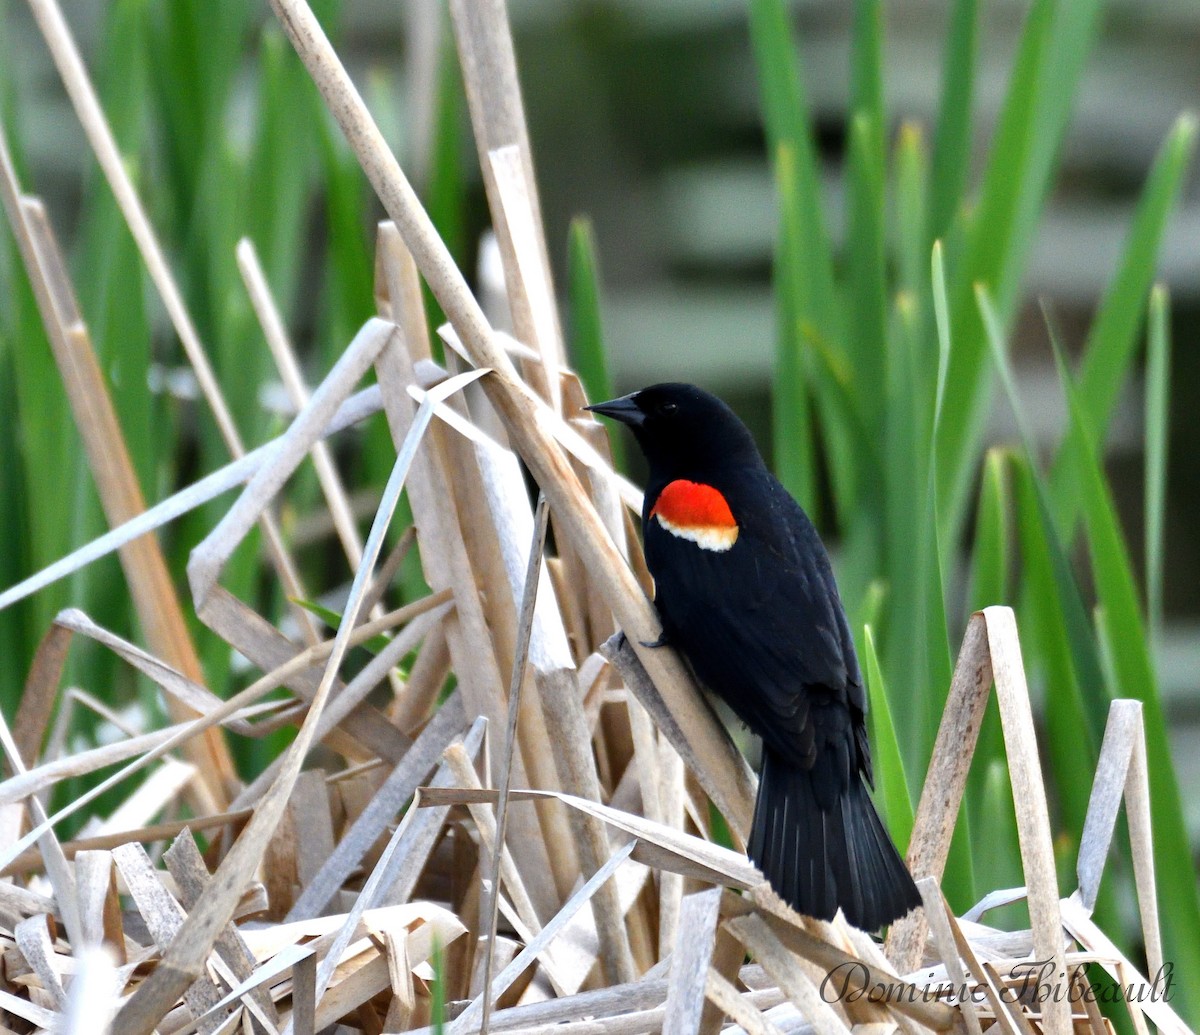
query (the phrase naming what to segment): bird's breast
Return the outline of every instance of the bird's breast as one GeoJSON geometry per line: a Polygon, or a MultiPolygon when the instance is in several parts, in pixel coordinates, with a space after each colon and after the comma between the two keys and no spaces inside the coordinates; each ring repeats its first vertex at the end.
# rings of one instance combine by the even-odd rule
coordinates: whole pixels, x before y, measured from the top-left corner
{"type": "Polygon", "coordinates": [[[738,538],[739,527],[725,496],[714,486],[682,479],[677,479],[667,484],[660,493],[647,518],[648,522],[655,521],[666,531],[679,538],[690,541],[700,548],[715,552],[725,552],[732,548],[738,538]]]}

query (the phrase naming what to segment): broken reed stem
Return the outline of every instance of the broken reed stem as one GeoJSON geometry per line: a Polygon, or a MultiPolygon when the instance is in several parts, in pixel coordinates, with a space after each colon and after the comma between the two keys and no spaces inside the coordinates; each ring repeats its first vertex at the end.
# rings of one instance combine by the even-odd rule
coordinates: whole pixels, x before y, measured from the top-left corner
{"type": "MultiPolygon", "coordinates": [[[[66,859],[73,859],[83,852],[106,850],[134,841],[146,844],[172,839],[185,830],[200,832],[238,824],[249,818],[252,810],[243,809],[203,816],[160,823],[131,830],[127,830],[95,836],[83,837],[60,843],[66,859]]],[[[0,876],[9,876],[37,869],[41,860],[35,852],[26,852],[17,858],[1,872],[0,876]]]]}
{"type": "Polygon", "coordinates": [[[521,368],[526,379],[546,401],[554,414],[559,415],[563,409],[561,374],[564,353],[548,263],[544,256],[539,224],[535,223],[535,191],[519,145],[509,144],[490,151],[485,158],[485,166],[491,170],[491,211],[500,216],[495,220],[501,241],[507,241],[507,251],[501,247],[506,262],[505,283],[508,287],[516,334],[524,342],[533,343],[538,359],[522,361],[521,368]],[[529,314],[523,321],[516,319],[521,308],[529,314]]]}
{"type": "MultiPolygon", "coordinates": [[[[30,813],[38,826],[43,828],[37,840],[42,854],[47,874],[54,889],[64,925],[73,944],[82,944],[82,936],[74,876],[55,833],[46,822],[46,813],[41,801],[36,795],[29,799],[30,813]]],[[[19,775],[26,771],[24,763],[14,743],[6,720],[0,713],[0,743],[14,773],[19,775]]]]}
{"type": "Polygon", "coordinates": [[[481,169],[504,272],[504,288],[516,336],[533,348],[540,361],[521,361],[521,371],[532,388],[559,414],[563,405],[558,373],[565,361],[548,258],[540,214],[531,153],[504,0],[454,0],[450,4],[451,20],[481,169]],[[502,154],[507,157],[497,169],[492,160],[502,154]]]}
{"type": "MultiPolygon", "coordinates": [[[[50,759],[19,775],[14,775],[0,785],[0,805],[13,804],[32,794],[39,794],[63,780],[79,777],[117,763],[151,748],[180,732],[189,729],[191,723],[185,722],[144,734],[129,735],[126,739],[50,759]]],[[[292,710],[295,704],[287,701],[275,701],[253,706],[240,712],[240,718],[292,710]]],[[[222,725],[234,726],[239,717],[235,716],[222,725]]],[[[259,729],[242,729],[237,732],[257,734],[259,729]]]]}
{"type": "MultiPolygon", "coordinates": [[[[292,404],[300,411],[308,403],[309,393],[283,322],[252,241],[244,237],[237,245],[237,260],[243,281],[284,387],[292,404]]],[[[312,448],[312,460],[336,531],[351,568],[357,570],[362,561],[363,547],[345,490],[326,442],[318,441],[312,448]]]]}
{"type": "Polygon", "coordinates": [[[473,1030],[477,1017],[481,1016],[483,1002],[489,998],[497,999],[568,923],[575,913],[588,903],[599,887],[606,883],[637,846],[637,840],[633,839],[615,851],[605,864],[580,887],[538,934],[494,980],[463,1012],[450,1028],[451,1035],[473,1030]]]}
{"type": "MultiPolygon", "coordinates": [[[[513,926],[522,938],[531,938],[539,932],[542,925],[536,914],[520,871],[508,847],[498,842],[495,814],[484,805],[469,805],[468,810],[479,832],[481,845],[491,858],[499,850],[500,866],[499,879],[508,890],[509,899],[517,919],[513,926]]],[[[461,745],[452,744],[444,751],[444,758],[460,787],[481,790],[482,783],[461,745]]],[[[500,903],[502,896],[488,894],[487,883],[491,878],[485,877],[483,902],[480,912],[485,933],[484,938],[495,935],[489,924],[490,900],[500,903]]]]}
{"type": "MultiPolygon", "coordinates": [[[[0,873],[44,833],[62,820],[73,814],[128,777],[210,727],[229,719],[243,709],[284,684],[290,676],[329,656],[336,641],[330,640],[300,652],[283,665],[265,674],[248,687],[182,728],[141,757],[78,796],[53,815],[41,821],[11,847],[0,855],[0,873]]],[[[387,627],[386,622],[406,609],[401,609],[377,623],[368,623],[356,629],[348,643],[353,646],[369,640],[387,627]]]]}
{"type": "MultiPolygon", "coordinates": [[[[269,440],[238,459],[230,462],[159,502],[148,509],[0,593],[0,611],[65,578],[138,538],[162,527],[249,480],[271,459],[281,439],[269,440]]],[[[325,439],[377,413],[382,405],[379,385],[373,385],[357,392],[343,402],[329,422],[322,430],[321,437],[325,439]]]]}
{"type": "MultiPolygon", "coordinates": [[[[1035,951],[1040,959],[1054,961],[1054,974],[1065,973],[1061,935],[1062,927],[1056,869],[1047,798],[1039,758],[1031,707],[1014,613],[1007,607],[988,607],[982,612],[987,628],[987,639],[1014,801],[1022,804],[1015,812],[1035,951]]],[[[1043,1026],[1050,1035],[1068,1035],[1071,1031],[1071,1005],[1058,996],[1043,1005],[1043,1026]]]]}
{"type": "Polygon", "coordinates": [[[520,707],[520,691],[524,680],[548,522],[548,508],[544,495],[539,494],[534,516],[534,528],[518,620],[517,641],[509,687],[507,721],[505,730],[496,809],[496,836],[489,864],[483,913],[487,943],[483,978],[481,1031],[486,1033],[492,1007],[491,990],[499,896],[499,879],[508,821],[508,802],[520,707]]]}
{"type": "MultiPolygon", "coordinates": [[[[988,699],[992,677],[985,622],[978,614],[969,621],[959,653],[912,828],[906,864],[916,879],[928,876],[940,881],[949,853],[949,848],[988,699]]],[[[891,926],[884,951],[900,973],[912,972],[919,965],[928,927],[923,912],[914,911],[891,926]]]]}

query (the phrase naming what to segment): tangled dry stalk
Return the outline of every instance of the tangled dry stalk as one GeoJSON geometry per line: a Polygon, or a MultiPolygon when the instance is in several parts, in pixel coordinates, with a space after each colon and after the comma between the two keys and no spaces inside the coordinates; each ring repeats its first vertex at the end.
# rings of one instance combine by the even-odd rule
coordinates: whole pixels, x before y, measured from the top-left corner
{"type": "MultiPolygon", "coordinates": [[[[0,725],[10,776],[0,787],[0,931],[4,1030],[143,1033],[427,1030],[444,998],[450,1031],[626,1032],[947,1031],[1109,1030],[1093,1003],[1042,997],[1020,964],[1043,960],[1062,988],[1083,989],[1082,965],[1096,962],[1136,994],[1152,986],[1089,920],[1122,800],[1128,815],[1150,976],[1162,966],[1149,838],[1145,752],[1139,704],[1115,702],[1079,858],[1079,891],[1059,900],[1046,801],[1014,619],[995,607],[970,619],[908,852],[926,904],[882,945],[842,922],[806,921],[782,905],[742,855],[711,842],[711,801],[742,846],[752,806],[754,777],[675,656],[639,646],[658,633],[632,523],[641,495],[613,471],[603,431],[581,409],[584,394],[565,360],[503,0],[451,0],[455,32],[505,277],[513,335],[490,327],[304,0],[271,2],[390,215],[376,239],[377,316],[368,321],[310,397],[297,376],[286,335],[248,242],[237,254],[249,292],[299,412],[283,436],[249,453],[227,432],[231,463],[147,512],[42,203],[21,191],[6,150],[0,153],[5,201],[114,531],[0,598],[5,605],[98,556],[119,548],[148,646],[129,644],[77,610],[61,613],[37,653],[14,726],[0,725]],[[221,587],[223,565],[257,524],[283,585],[296,583],[286,544],[270,518],[294,471],[311,455],[354,577],[340,624],[330,641],[304,611],[278,627],[221,587]],[[995,893],[961,919],[949,912],[938,888],[982,715],[993,685],[999,698],[1027,887],[995,893]],[[94,640],[158,685],[174,722],[72,755],[62,734],[73,708],[104,708],[84,692],[59,686],[74,638],[94,640]],[[203,621],[263,674],[228,702],[208,692],[151,530],[239,484],[241,493],[189,562],[192,604],[203,621]],[[383,410],[398,456],[367,543],[359,543],[325,439],[383,410]],[[225,736],[260,737],[286,723],[300,729],[293,743],[256,782],[239,785],[225,736]],[[54,824],[138,772],[145,776],[117,811],[63,844],[54,824]],[[415,542],[431,594],[389,612],[383,603],[400,560],[415,542]],[[120,764],[122,768],[53,817],[43,811],[47,792],[62,781],[120,764]],[[447,314],[445,366],[434,364],[421,296],[423,277],[447,314]],[[978,922],[988,907],[1026,898],[1031,930],[1004,932],[978,922]],[[385,557],[382,543],[403,489],[415,522],[385,557]],[[351,677],[341,675],[346,652],[383,634],[385,644],[351,677]],[[522,461],[546,498],[531,506],[522,461]],[[555,556],[544,556],[548,521],[554,525],[555,556]],[[378,385],[356,390],[371,368],[378,385]],[[456,689],[437,704],[452,672],[456,689]]],[[[228,416],[185,305],[121,162],[55,0],[31,0],[61,73],[221,427],[228,416]]],[[[1168,1004],[1147,993],[1128,1006],[1136,1026],[1185,1031],[1168,1004]]]]}

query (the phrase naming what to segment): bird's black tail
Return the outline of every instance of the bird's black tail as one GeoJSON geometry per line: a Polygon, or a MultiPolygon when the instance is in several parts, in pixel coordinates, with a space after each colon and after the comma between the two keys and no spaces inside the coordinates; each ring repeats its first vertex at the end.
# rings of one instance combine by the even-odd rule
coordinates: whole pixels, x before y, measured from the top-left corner
{"type": "Polygon", "coordinates": [[[851,924],[871,932],[901,917],[921,902],[915,884],[892,842],[858,773],[829,810],[822,809],[814,792],[812,771],[795,767],[765,750],[748,854],[780,897],[800,913],[829,921],[840,907],[851,924]]]}

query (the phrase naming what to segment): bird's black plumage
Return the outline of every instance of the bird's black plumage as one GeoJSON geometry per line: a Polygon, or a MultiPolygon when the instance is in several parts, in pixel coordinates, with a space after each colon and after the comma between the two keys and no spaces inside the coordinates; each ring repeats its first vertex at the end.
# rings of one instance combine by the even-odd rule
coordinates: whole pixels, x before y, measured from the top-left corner
{"type": "Polygon", "coordinates": [[[865,723],[866,697],[851,635],[826,552],[807,514],[768,470],[747,428],[722,401],[692,385],[660,384],[591,409],[629,424],[650,466],[643,516],[644,547],[666,642],[682,651],[701,682],[718,694],[763,742],[763,763],[748,853],[783,899],[802,913],[830,920],[839,906],[854,925],[872,931],[902,916],[920,902],[914,883],[887,834],[867,793],[872,777],[865,723]]]}

